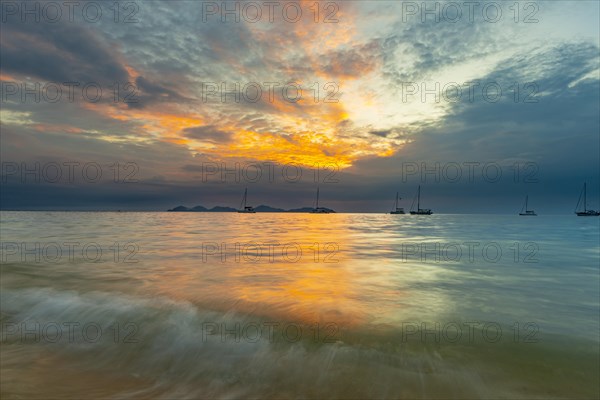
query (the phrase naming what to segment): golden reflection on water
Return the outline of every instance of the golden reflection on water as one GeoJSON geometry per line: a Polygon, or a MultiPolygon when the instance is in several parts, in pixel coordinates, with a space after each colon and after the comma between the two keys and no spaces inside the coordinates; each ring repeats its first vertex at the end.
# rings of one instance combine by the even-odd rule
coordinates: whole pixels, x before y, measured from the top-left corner
{"type": "MultiPolygon", "coordinates": [[[[12,241],[97,242],[107,249],[116,242],[137,244],[136,263],[113,262],[110,258],[98,263],[81,260],[56,264],[9,263],[2,266],[2,322],[13,324],[23,320],[100,322],[107,332],[102,343],[68,342],[21,341],[14,335],[2,342],[0,388],[1,398],[47,398],[49,392],[61,398],[97,397],[134,398],[490,398],[597,398],[597,341],[576,341],[577,335],[552,338],[541,325],[542,341],[538,344],[514,343],[510,331],[501,342],[424,343],[419,335],[403,343],[398,330],[404,321],[435,322],[472,320],[480,309],[490,317],[516,318],[541,309],[541,302],[532,302],[529,290],[519,297],[513,286],[526,281],[538,298],[554,302],[546,321],[558,319],[555,310],[560,303],[548,296],[556,292],[536,285],[540,278],[561,282],[565,268],[553,268],[548,255],[540,265],[504,264],[485,265],[424,262],[417,259],[403,260],[399,251],[403,243],[484,239],[490,234],[490,221],[473,216],[467,228],[456,229],[452,216],[433,216],[427,219],[381,215],[355,215],[163,213],[73,213],[67,222],[60,213],[3,214],[3,234],[12,241]],[[221,342],[216,335],[210,343],[202,340],[203,323],[224,322],[228,325],[270,321],[305,325],[334,323],[346,329],[334,344],[315,341],[311,333],[298,342],[221,342]],[[134,322],[140,327],[138,344],[113,342],[109,327],[115,322],[134,322]],[[295,246],[302,248],[302,254],[296,261],[295,246]],[[276,244],[272,258],[266,248],[276,244]],[[280,251],[287,244],[289,253],[280,251]]],[[[592,258],[574,247],[566,259],[589,265],[592,258]]],[[[575,276],[578,290],[590,281],[580,270],[575,276]]],[[[523,231],[521,219],[513,221],[513,236],[523,231]]],[[[572,243],[582,243],[587,233],[572,243]]],[[[581,308],[571,307],[570,315],[581,308]]]]}
{"type": "MultiPolygon", "coordinates": [[[[430,233],[420,232],[419,219],[409,216],[342,214],[302,214],[262,213],[248,215],[233,213],[82,213],[78,216],[91,226],[53,224],[51,239],[31,236],[31,230],[15,221],[10,234],[12,240],[96,242],[104,247],[107,255],[113,255],[108,248],[118,241],[122,249],[125,244],[134,243],[139,248],[132,258],[135,262],[113,262],[110,258],[101,264],[82,261],[44,266],[19,266],[24,273],[18,277],[24,286],[32,285],[32,278],[42,287],[49,285],[83,292],[96,290],[121,293],[150,298],[161,296],[191,303],[204,310],[245,313],[256,317],[307,323],[335,323],[349,327],[370,324],[386,324],[397,325],[409,318],[435,320],[454,309],[456,299],[450,298],[446,292],[435,289],[437,281],[450,279],[456,273],[442,265],[401,259],[400,250],[402,243],[436,239],[430,233]],[[44,273],[35,273],[43,267],[44,273]]],[[[42,215],[51,222],[55,215],[42,215]]],[[[129,253],[122,251],[121,258],[129,253]]],[[[433,216],[428,223],[435,223],[433,216]]]]}
{"type": "MultiPolygon", "coordinates": [[[[336,215],[288,215],[283,224],[279,214],[276,221],[268,215],[251,215],[235,216],[237,221],[221,225],[217,236],[187,230],[185,226],[176,238],[177,242],[183,245],[183,254],[189,256],[174,269],[178,272],[167,280],[155,279],[163,293],[211,307],[234,307],[237,312],[254,314],[265,317],[305,323],[320,322],[334,322],[352,325],[364,320],[368,312],[359,299],[360,289],[349,267],[351,263],[347,250],[354,240],[336,215]]],[[[230,218],[221,216],[221,220],[230,218]]]]}
{"type": "MultiPolygon", "coordinates": [[[[398,236],[367,229],[373,218],[387,220],[389,216],[368,216],[289,214],[222,215],[206,214],[190,214],[164,221],[165,238],[159,243],[144,246],[156,249],[150,252],[156,255],[163,254],[174,261],[152,268],[155,272],[144,279],[148,290],[173,298],[192,302],[205,309],[240,312],[267,318],[304,323],[334,323],[349,327],[374,323],[396,323],[408,315],[411,282],[433,280],[439,272],[437,267],[429,265],[421,266],[411,262],[403,262],[393,253],[398,251],[398,236]]],[[[445,310],[452,305],[441,293],[431,292],[412,296],[422,296],[426,303],[418,310],[432,315],[445,310]]],[[[150,263],[160,263],[160,258],[151,257],[150,263]]],[[[396,225],[399,218],[395,217],[389,222],[396,225]]]]}

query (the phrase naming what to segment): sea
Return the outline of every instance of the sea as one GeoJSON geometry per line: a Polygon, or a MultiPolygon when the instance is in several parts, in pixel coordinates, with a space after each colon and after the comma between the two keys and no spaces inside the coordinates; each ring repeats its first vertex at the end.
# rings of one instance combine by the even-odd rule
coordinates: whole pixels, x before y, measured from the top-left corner
{"type": "Polygon", "coordinates": [[[260,213],[254,214],[174,212],[4,212],[0,212],[0,320],[1,324],[0,395],[2,399],[464,399],[594,399],[600,398],[600,218],[569,215],[522,217],[515,215],[433,215],[260,213]]]}

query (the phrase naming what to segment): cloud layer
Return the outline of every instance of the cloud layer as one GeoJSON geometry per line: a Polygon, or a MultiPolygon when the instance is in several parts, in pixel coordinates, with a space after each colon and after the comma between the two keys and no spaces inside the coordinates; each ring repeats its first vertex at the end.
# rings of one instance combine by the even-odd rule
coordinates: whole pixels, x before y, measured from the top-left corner
{"type": "MultiPolygon", "coordinates": [[[[313,2],[282,3],[270,12],[261,2],[123,2],[117,13],[108,3],[83,2],[70,21],[65,11],[59,21],[51,21],[40,11],[40,21],[2,5],[0,78],[2,82],[2,162],[24,163],[76,160],[101,162],[136,162],[147,199],[156,196],[156,203],[126,194],[129,188],[104,188],[105,193],[122,193],[125,205],[162,208],[164,192],[191,200],[213,191],[237,193],[241,186],[255,183],[234,181],[224,190],[206,184],[197,188],[198,172],[208,163],[230,166],[240,163],[292,164],[314,175],[314,168],[335,165],[340,183],[330,190],[344,210],[343,199],[368,187],[368,196],[347,207],[347,211],[380,209],[380,199],[396,192],[403,162],[494,162],[509,167],[513,162],[536,163],[549,183],[545,190],[557,194],[569,177],[598,184],[599,114],[598,3],[576,4],[569,2],[540,2],[530,9],[523,4],[517,12],[501,2],[501,14],[484,1],[469,16],[463,4],[459,19],[454,2],[431,3],[429,13],[417,2],[321,2],[317,11],[313,2]],[[101,8],[103,17],[92,23],[88,14],[81,12],[88,3],[101,8]],[[295,9],[303,13],[296,22],[295,9]]],[[[306,196],[308,202],[317,181],[306,179],[278,187],[281,202],[306,196]]],[[[31,191],[27,184],[16,182],[11,195],[2,195],[2,208],[15,208],[31,191]]],[[[493,188],[521,192],[536,188],[497,185],[493,188]]],[[[272,191],[272,185],[257,182],[258,191],[272,191]]],[[[460,200],[452,201],[448,211],[459,208],[460,200]]],[[[453,198],[440,187],[439,198],[453,198]]]]}

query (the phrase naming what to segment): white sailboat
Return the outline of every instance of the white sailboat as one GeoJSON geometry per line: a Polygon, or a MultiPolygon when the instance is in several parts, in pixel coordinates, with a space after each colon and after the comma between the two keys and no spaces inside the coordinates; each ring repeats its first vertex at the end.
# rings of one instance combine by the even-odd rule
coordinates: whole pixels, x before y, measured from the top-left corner
{"type": "Polygon", "coordinates": [[[330,213],[334,213],[336,212],[332,210],[327,208],[321,207],[319,207],[319,187],[317,190],[316,203],[316,205],[314,209],[310,211],[310,213],[325,214],[330,213]]]}
{"type": "Polygon", "coordinates": [[[417,209],[415,212],[413,209],[414,204],[415,200],[413,200],[410,213],[412,215],[429,215],[433,214],[431,209],[421,209],[420,206],[420,185],[419,185],[417,193],[417,199],[416,197],[417,203],[417,209]]]}
{"type": "Polygon", "coordinates": [[[396,197],[394,210],[393,210],[389,213],[392,214],[405,214],[404,209],[405,208],[399,207],[398,208],[399,198],[400,200],[398,191],[396,194],[396,197]]]}
{"type": "Polygon", "coordinates": [[[534,210],[529,210],[528,207],[528,196],[526,196],[524,207],[522,208],[520,213],[518,214],[521,216],[537,216],[537,215],[534,210]]]}
{"type": "Polygon", "coordinates": [[[583,190],[581,194],[580,195],[577,205],[575,209],[575,212],[577,216],[600,216],[600,212],[598,211],[592,210],[588,210],[587,207],[587,196],[586,183],[584,183],[583,190]],[[581,211],[577,211],[579,208],[581,202],[582,194],[583,196],[583,210],[581,211]]]}
{"type": "Polygon", "coordinates": [[[238,213],[256,213],[256,212],[252,206],[248,206],[247,203],[247,189],[246,187],[244,194],[241,205],[240,210],[238,210],[238,213]]]}

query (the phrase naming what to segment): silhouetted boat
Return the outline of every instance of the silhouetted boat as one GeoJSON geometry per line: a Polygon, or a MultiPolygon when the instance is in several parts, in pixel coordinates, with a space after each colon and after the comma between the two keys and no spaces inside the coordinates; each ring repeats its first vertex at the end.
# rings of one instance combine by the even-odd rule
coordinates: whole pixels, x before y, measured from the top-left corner
{"type": "Polygon", "coordinates": [[[256,212],[252,206],[247,206],[247,189],[246,187],[244,194],[241,205],[241,209],[237,211],[239,212],[237,213],[256,213],[256,212]]]}
{"type": "Polygon", "coordinates": [[[575,209],[575,212],[577,216],[600,216],[600,211],[590,210],[587,209],[586,188],[586,183],[584,183],[583,189],[578,201],[577,205],[575,209]],[[583,194],[583,211],[577,211],[580,205],[582,196],[583,194]]]}
{"type": "Polygon", "coordinates": [[[520,213],[518,214],[521,216],[537,216],[537,215],[534,210],[528,210],[528,196],[526,196],[524,207],[522,208],[520,213]],[[524,213],[523,211],[524,209],[524,213]]]}
{"type": "Polygon", "coordinates": [[[405,214],[404,209],[400,207],[398,207],[398,203],[400,198],[398,193],[397,191],[396,196],[394,211],[393,209],[390,213],[391,214],[405,214]]]}
{"type": "Polygon", "coordinates": [[[314,209],[309,212],[312,213],[323,214],[330,213],[334,213],[336,212],[332,210],[327,208],[321,207],[319,207],[319,187],[317,190],[316,203],[316,205],[314,209]]]}
{"type": "Polygon", "coordinates": [[[417,203],[417,210],[413,212],[413,208],[415,200],[413,200],[410,213],[412,215],[431,215],[433,210],[429,209],[421,209],[420,206],[420,185],[419,185],[417,193],[417,199],[416,197],[417,203]]]}

